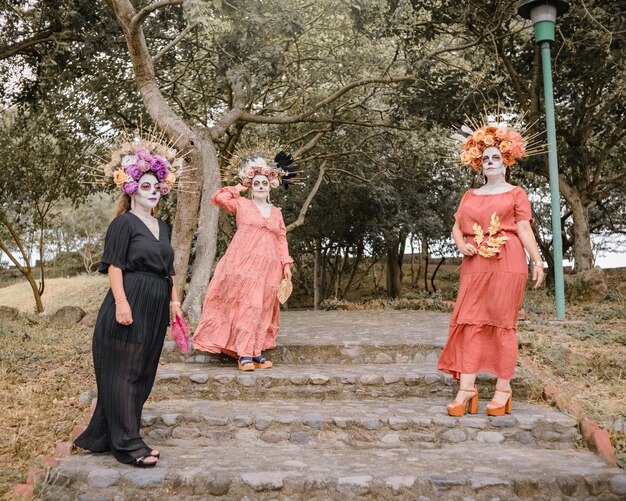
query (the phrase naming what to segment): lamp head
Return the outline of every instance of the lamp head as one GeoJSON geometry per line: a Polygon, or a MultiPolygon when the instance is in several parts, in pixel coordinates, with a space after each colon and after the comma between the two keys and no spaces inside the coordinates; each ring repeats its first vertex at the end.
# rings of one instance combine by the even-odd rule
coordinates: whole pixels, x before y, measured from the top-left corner
{"type": "Polygon", "coordinates": [[[535,31],[535,38],[536,42],[555,41],[555,25],[557,16],[564,14],[569,8],[568,2],[564,0],[526,0],[518,7],[518,14],[523,18],[532,20],[535,31]]]}
{"type": "Polygon", "coordinates": [[[518,14],[525,19],[531,20],[532,13],[531,12],[535,7],[546,6],[551,6],[556,7],[556,15],[553,21],[556,22],[556,17],[565,14],[569,8],[568,2],[564,0],[524,0],[518,8],[518,14]]]}

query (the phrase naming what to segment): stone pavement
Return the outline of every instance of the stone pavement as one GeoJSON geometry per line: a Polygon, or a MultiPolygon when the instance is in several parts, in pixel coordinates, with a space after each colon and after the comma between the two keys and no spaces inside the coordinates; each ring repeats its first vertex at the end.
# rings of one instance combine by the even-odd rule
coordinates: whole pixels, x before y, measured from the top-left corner
{"type": "Polygon", "coordinates": [[[151,399],[143,411],[142,428],[147,442],[162,452],[158,467],[144,471],[117,463],[110,455],[82,453],[61,460],[42,498],[115,500],[148,499],[284,499],[305,500],[316,499],[507,500],[626,500],[626,474],[590,452],[579,448],[580,436],[576,420],[547,406],[528,403],[534,382],[520,377],[515,381],[513,415],[491,418],[483,410],[493,391],[493,377],[479,376],[480,413],[456,418],[448,417],[444,407],[457,388],[450,377],[436,371],[436,358],[447,337],[448,314],[407,311],[330,312],[290,311],[283,313],[278,349],[264,354],[278,364],[273,369],[242,373],[231,359],[198,353],[181,355],[168,340],[151,399]]]}

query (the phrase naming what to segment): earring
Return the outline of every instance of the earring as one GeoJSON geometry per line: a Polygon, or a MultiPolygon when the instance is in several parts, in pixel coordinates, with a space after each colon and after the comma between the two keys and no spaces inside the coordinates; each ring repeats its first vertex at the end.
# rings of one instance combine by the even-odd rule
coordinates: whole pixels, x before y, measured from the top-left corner
{"type": "Polygon", "coordinates": [[[130,206],[131,210],[134,210],[135,203],[134,202],[134,198],[131,197],[130,202],[130,206]]]}

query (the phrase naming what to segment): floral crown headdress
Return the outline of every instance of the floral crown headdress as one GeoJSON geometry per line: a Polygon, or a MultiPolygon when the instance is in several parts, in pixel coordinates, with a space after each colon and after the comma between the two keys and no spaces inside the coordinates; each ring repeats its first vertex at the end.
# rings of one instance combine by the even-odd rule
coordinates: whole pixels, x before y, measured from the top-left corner
{"type": "Polygon", "coordinates": [[[522,116],[517,122],[513,123],[503,119],[507,116],[502,114],[494,116],[492,121],[485,118],[482,124],[472,119],[467,119],[471,126],[463,124],[454,133],[451,138],[460,143],[460,160],[462,165],[471,167],[476,172],[481,170],[483,153],[489,147],[496,147],[500,149],[503,163],[509,168],[521,158],[544,152],[544,145],[535,139],[541,132],[529,134],[530,126],[525,128],[522,123],[522,116]]]}
{"type": "Polygon", "coordinates": [[[105,165],[105,174],[112,176],[115,185],[128,195],[133,196],[138,192],[138,180],[146,173],[153,173],[158,181],[158,187],[161,195],[168,195],[181,173],[184,163],[183,158],[177,156],[177,150],[161,143],[147,140],[140,140],[133,142],[126,142],[119,148],[111,152],[111,161],[105,165]]]}
{"type": "Polygon", "coordinates": [[[169,143],[164,140],[164,131],[157,133],[156,125],[151,131],[132,133],[125,131],[119,139],[119,146],[111,149],[110,158],[100,167],[102,174],[95,176],[106,182],[112,182],[128,196],[133,196],[137,193],[139,186],[138,181],[145,173],[152,173],[157,179],[157,185],[161,195],[167,195],[177,183],[180,187],[181,176],[187,170],[183,155],[169,143]]]}
{"type": "Polygon", "coordinates": [[[298,177],[297,164],[291,155],[281,150],[275,156],[266,148],[257,148],[238,149],[230,158],[224,173],[224,180],[227,182],[235,182],[247,187],[251,186],[253,178],[257,175],[263,175],[268,177],[271,188],[277,188],[282,184],[285,189],[288,189],[291,184],[301,184],[301,179],[298,177]]]}

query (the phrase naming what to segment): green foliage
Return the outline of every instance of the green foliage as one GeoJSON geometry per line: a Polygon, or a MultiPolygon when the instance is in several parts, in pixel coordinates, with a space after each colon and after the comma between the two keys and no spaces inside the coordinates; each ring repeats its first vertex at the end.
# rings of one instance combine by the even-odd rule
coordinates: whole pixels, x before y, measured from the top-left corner
{"type": "MultiPolygon", "coordinates": [[[[341,248],[354,254],[359,246],[372,256],[384,257],[387,242],[424,234],[441,253],[451,249],[449,231],[460,194],[478,179],[449,159],[452,147],[444,140],[453,124],[498,106],[529,112],[527,121],[542,120],[537,55],[531,40],[532,30],[516,16],[516,1],[382,0],[348,2],[289,0],[272,0],[261,2],[187,0],[183,5],[158,8],[141,24],[150,53],[158,56],[154,64],[157,83],[170,107],[191,126],[214,140],[222,167],[237,144],[251,144],[268,139],[292,151],[302,150],[299,159],[306,187],[272,195],[283,208],[287,223],[295,220],[315,179],[322,159],[327,160],[325,180],[307,214],[306,223],[289,236],[293,252],[309,254],[315,238],[324,237],[324,248],[331,256],[341,248]],[[240,90],[245,94],[244,111],[253,114],[257,123],[238,122],[219,134],[210,129],[235,107],[233,95],[240,90]],[[351,81],[414,74],[416,78],[399,84],[358,86],[330,102],[323,101],[351,81]],[[423,59],[431,51],[443,51],[456,44],[467,44],[469,48],[423,59]],[[160,54],[185,28],[190,32],[177,44],[160,54]],[[306,144],[319,132],[324,136],[312,147],[306,144]]],[[[122,127],[134,128],[140,120],[148,124],[120,28],[106,3],[83,0],[16,1],[0,10],[8,26],[0,35],[0,61],[19,84],[3,85],[2,101],[44,108],[48,114],[62,116],[49,130],[71,123],[72,132],[104,143],[122,127]],[[52,39],[2,59],[2,53],[45,28],[54,31],[52,39]]],[[[559,22],[560,37],[554,49],[561,166],[564,180],[579,192],[592,235],[623,231],[626,220],[622,158],[624,154],[624,17],[617,2],[576,5],[559,22]]],[[[547,191],[545,157],[535,157],[515,167],[514,180],[535,195],[535,210],[546,252],[550,247],[549,206],[543,202],[547,191]]],[[[566,251],[579,236],[574,230],[571,206],[565,205],[563,212],[566,251]]],[[[172,221],[175,200],[172,196],[163,214],[172,221]]],[[[147,0],[132,3],[137,10],[148,4],[147,0]]]]}
{"type": "Polygon", "coordinates": [[[83,199],[90,190],[88,186],[80,184],[86,173],[83,165],[84,153],[84,141],[79,138],[76,131],[72,131],[67,123],[53,116],[48,111],[26,110],[20,112],[12,109],[2,115],[0,125],[0,158],[8,173],[0,178],[0,197],[4,211],[9,209],[20,215],[31,211],[41,218],[50,205],[63,198],[75,201],[83,199]]]}

